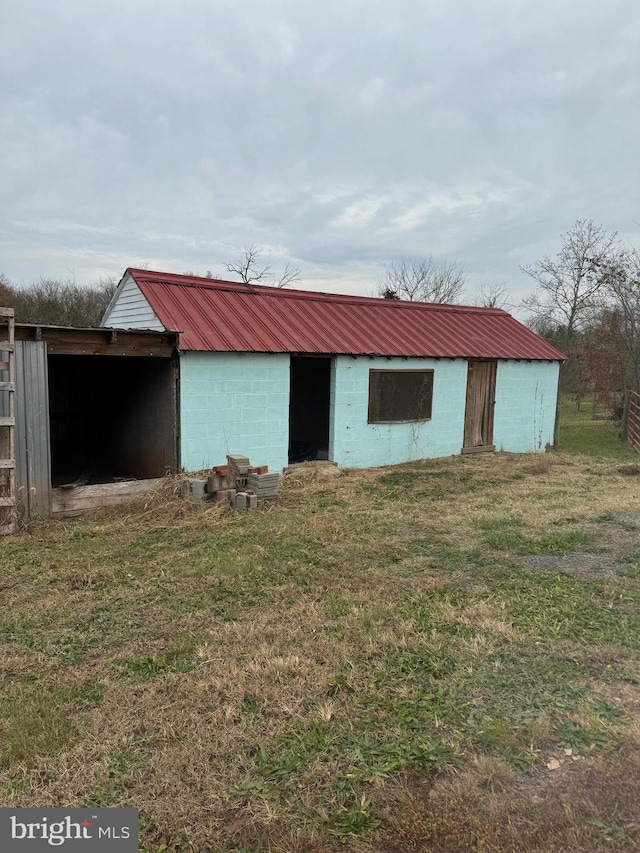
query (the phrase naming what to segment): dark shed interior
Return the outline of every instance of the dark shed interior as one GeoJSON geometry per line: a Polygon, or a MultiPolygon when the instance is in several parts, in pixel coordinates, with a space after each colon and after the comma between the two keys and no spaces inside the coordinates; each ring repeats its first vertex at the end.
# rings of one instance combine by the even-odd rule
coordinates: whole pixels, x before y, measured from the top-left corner
{"type": "Polygon", "coordinates": [[[330,408],[330,383],[332,358],[326,357],[292,357],[290,369],[290,411],[289,462],[295,462],[320,458],[328,459],[330,408]]]}
{"type": "Polygon", "coordinates": [[[146,479],[159,477],[177,468],[176,394],[173,365],[170,358],[87,355],[48,355],[51,468],[53,486],[75,483],[106,483],[121,479],[146,479]]]}

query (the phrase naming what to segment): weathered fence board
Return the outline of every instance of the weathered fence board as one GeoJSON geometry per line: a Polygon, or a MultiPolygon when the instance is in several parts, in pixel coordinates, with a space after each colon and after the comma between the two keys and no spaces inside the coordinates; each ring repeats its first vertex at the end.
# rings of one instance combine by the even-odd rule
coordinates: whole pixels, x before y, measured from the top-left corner
{"type": "Polygon", "coordinates": [[[628,392],[626,411],[625,414],[625,428],[627,441],[640,453],[640,394],[634,391],[628,392]]]}

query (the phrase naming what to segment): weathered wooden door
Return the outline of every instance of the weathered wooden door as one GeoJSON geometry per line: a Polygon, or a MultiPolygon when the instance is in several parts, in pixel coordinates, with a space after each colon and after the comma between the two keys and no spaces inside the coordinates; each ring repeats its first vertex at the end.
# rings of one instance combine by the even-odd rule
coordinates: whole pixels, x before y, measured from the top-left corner
{"type": "Polygon", "coordinates": [[[463,453],[490,451],[496,450],[493,441],[493,428],[497,361],[476,361],[470,360],[468,364],[468,373],[465,416],[463,453]]]}

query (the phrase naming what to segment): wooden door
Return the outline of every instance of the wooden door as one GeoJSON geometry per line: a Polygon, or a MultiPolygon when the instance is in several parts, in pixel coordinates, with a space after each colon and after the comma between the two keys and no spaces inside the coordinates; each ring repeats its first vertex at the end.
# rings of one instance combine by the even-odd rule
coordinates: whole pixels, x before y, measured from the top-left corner
{"type": "Polygon", "coordinates": [[[464,433],[464,442],[463,453],[490,451],[496,450],[493,441],[493,428],[497,361],[474,361],[470,360],[468,364],[468,373],[464,433]]]}

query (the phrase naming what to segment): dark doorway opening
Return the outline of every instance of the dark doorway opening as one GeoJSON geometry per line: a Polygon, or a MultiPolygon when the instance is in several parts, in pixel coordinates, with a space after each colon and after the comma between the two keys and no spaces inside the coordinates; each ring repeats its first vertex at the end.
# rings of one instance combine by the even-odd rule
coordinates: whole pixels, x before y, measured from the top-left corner
{"type": "Polygon", "coordinates": [[[331,358],[305,357],[292,357],[290,363],[289,457],[289,462],[296,462],[315,459],[328,459],[329,445],[329,426],[331,358]]]}
{"type": "Polygon", "coordinates": [[[52,485],[109,483],[122,479],[152,479],[177,469],[177,426],[176,381],[171,358],[67,355],[50,355],[48,359],[50,436],[52,485]]]}

